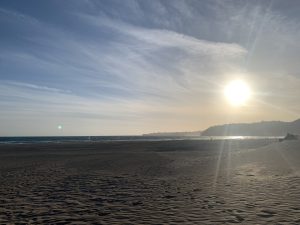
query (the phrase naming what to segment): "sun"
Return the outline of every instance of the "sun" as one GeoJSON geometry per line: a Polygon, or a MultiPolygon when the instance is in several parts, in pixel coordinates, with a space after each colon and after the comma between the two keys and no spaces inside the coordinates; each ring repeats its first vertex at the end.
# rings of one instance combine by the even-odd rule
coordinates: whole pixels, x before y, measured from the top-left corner
{"type": "Polygon", "coordinates": [[[240,106],[245,105],[245,104],[249,99],[251,95],[251,91],[249,85],[248,87],[247,83],[241,80],[233,80],[227,84],[224,90],[224,94],[227,99],[231,105],[236,106],[240,106]]]}

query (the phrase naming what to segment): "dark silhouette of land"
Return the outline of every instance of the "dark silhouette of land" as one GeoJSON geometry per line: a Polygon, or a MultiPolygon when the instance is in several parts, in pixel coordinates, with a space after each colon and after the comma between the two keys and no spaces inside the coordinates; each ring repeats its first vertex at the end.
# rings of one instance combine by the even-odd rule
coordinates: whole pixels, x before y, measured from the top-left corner
{"type": "Polygon", "coordinates": [[[197,137],[201,136],[201,131],[188,131],[186,132],[160,132],[145,134],[142,135],[144,136],[161,137],[195,137],[193,136],[197,137]]]}
{"type": "Polygon", "coordinates": [[[300,134],[300,119],[292,122],[272,121],[266,121],[254,123],[243,123],[231,124],[219,125],[210,127],[202,132],[202,136],[285,136],[287,133],[300,134]]]}
{"type": "Polygon", "coordinates": [[[288,133],[296,134],[300,134],[300,119],[291,122],[273,121],[265,121],[253,123],[239,123],[227,124],[212,126],[203,131],[179,132],[160,132],[154,133],[144,134],[144,136],[151,136],[156,137],[154,136],[165,137],[188,137],[211,136],[284,136],[288,133]]]}

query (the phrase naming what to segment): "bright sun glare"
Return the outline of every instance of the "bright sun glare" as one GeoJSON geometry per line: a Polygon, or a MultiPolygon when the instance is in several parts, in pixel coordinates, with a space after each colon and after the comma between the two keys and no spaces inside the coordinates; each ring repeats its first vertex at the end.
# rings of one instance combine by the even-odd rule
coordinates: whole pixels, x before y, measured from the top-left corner
{"type": "Polygon", "coordinates": [[[251,91],[248,85],[244,81],[240,80],[233,80],[235,81],[231,81],[225,88],[224,92],[225,96],[231,105],[236,106],[241,106],[245,104],[250,97],[251,95],[251,91]]]}

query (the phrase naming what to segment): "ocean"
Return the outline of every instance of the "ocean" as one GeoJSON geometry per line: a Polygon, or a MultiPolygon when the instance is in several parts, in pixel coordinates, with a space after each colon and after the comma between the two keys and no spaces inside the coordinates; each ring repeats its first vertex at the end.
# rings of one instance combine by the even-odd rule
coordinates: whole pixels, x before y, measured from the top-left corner
{"type": "Polygon", "coordinates": [[[210,137],[206,136],[145,136],[141,135],[139,136],[41,136],[19,137],[0,137],[0,144],[15,144],[38,143],[54,143],[77,142],[101,142],[124,141],[159,141],[180,140],[216,140],[239,139],[279,139],[283,137],[277,137],[271,136],[273,137],[251,136],[214,136],[210,137]]]}

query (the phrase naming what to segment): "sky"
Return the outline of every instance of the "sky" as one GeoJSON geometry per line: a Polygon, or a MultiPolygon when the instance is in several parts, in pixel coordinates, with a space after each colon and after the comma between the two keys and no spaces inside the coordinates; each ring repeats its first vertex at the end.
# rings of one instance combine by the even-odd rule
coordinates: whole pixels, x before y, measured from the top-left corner
{"type": "Polygon", "coordinates": [[[0,0],[0,136],[73,135],[132,135],[162,131],[192,131],[203,130],[212,125],[230,123],[275,120],[291,121],[300,118],[300,53],[300,1],[288,0],[156,0],[149,1],[127,0],[50,0],[46,1],[32,0],[0,0]],[[232,107],[224,97],[224,88],[229,81],[242,78],[252,89],[251,99],[242,107],[232,107]]]}

